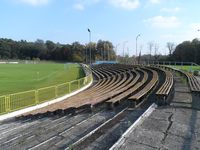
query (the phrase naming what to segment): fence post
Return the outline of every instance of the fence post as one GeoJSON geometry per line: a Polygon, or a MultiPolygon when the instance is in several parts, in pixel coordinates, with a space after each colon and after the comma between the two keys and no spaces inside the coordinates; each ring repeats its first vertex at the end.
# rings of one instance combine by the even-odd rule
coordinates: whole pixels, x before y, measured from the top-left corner
{"type": "Polygon", "coordinates": [[[90,82],[91,82],[93,78],[92,73],[90,76],[90,82]]]}
{"type": "Polygon", "coordinates": [[[57,99],[58,96],[58,86],[55,86],[55,95],[57,99]]]}
{"type": "Polygon", "coordinates": [[[90,76],[91,75],[87,76],[87,85],[90,81],[90,76]]]}
{"type": "Polygon", "coordinates": [[[88,75],[86,78],[86,82],[85,82],[87,85],[89,78],[88,80],[88,75]]]}
{"type": "Polygon", "coordinates": [[[5,109],[6,107],[6,112],[10,112],[11,110],[11,100],[10,102],[11,98],[10,100],[10,95],[9,95],[5,97],[6,102],[6,106],[5,109]]]}
{"type": "Polygon", "coordinates": [[[80,89],[80,78],[78,81],[78,89],[80,89]]]}
{"type": "Polygon", "coordinates": [[[38,90],[35,90],[35,104],[39,104],[39,103],[38,90]]]}
{"type": "Polygon", "coordinates": [[[69,84],[68,83],[69,87],[69,93],[71,93],[71,82],[68,82],[69,84]]]}
{"type": "Polygon", "coordinates": [[[92,75],[90,75],[88,76],[89,80],[89,84],[90,83],[92,79],[92,75]]]}
{"type": "Polygon", "coordinates": [[[84,87],[85,85],[86,77],[84,77],[83,82],[84,87]]]}
{"type": "Polygon", "coordinates": [[[90,75],[88,75],[87,77],[88,83],[90,80],[90,75]]]}

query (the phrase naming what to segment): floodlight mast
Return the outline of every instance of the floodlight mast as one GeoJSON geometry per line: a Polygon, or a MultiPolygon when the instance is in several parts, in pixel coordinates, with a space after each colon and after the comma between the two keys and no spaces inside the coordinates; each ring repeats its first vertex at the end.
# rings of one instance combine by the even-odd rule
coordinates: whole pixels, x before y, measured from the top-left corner
{"type": "Polygon", "coordinates": [[[136,58],[137,56],[137,43],[138,39],[141,35],[139,33],[136,37],[136,58]]]}
{"type": "Polygon", "coordinates": [[[124,64],[125,56],[124,50],[125,48],[125,44],[129,42],[128,41],[124,41],[123,44],[123,62],[124,64]]]}
{"type": "Polygon", "coordinates": [[[120,44],[118,43],[115,47],[115,52],[116,56],[115,61],[117,61],[117,49],[120,44]]]}
{"type": "MultiPolygon", "coordinates": [[[[90,57],[90,66],[91,64],[91,31],[88,27],[89,39],[89,45],[90,57]]],[[[87,56],[86,55],[86,57],[87,57],[87,56]]]]}
{"type": "Polygon", "coordinates": [[[137,61],[137,43],[138,39],[141,35],[142,34],[138,34],[136,37],[136,55],[135,59],[136,57],[136,63],[137,61]]]}

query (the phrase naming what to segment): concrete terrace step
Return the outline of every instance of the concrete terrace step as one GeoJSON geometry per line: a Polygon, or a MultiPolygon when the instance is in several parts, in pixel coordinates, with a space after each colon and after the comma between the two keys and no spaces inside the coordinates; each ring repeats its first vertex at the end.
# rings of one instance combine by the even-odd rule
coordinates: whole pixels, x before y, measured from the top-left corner
{"type": "Polygon", "coordinates": [[[200,111],[193,109],[193,98],[190,92],[181,93],[182,87],[186,87],[186,85],[178,80],[176,80],[180,78],[175,78],[176,82],[175,83],[175,88],[176,90],[170,106],[161,107],[156,109],[149,117],[144,120],[142,124],[129,132],[123,141],[115,145],[112,150],[118,150],[139,149],[151,150],[156,149],[164,150],[185,149],[200,149],[200,111]]]}
{"type": "Polygon", "coordinates": [[[62,149],[68,146],[74,142],[75,142],[83,136],[96,128],[101,124],[114,115],[114,113],[106,112],[101,112],[92,117],[87,119],[80,123],[75,125],[67,130],[43,142],[31,148],[32,149],[52,149],[62,149]]]}
{"type": "MultiPolygon", "coordinates": [[[[134,121],[144,112],[144,109],[129,109],[125,111],[127,111],[125,116],[119,120],[116,118],[117,119],[113,125],[113,123],[114,117],[112,120],[105,124],[103,128],[99,128],[96,132],[94,132],[82,141],[76,145],[72,145],[72,148],[76,150],[89,149],[96,149],[100,150],[109,149],[119,138],[134,121]]],[[[70,149],[69,147],[68,149],[70,149]]]]}
{"type": "Polygon", "coordinates": [[[17,124],[15,126],[19,129],[14,132],[13,133],[13,128],[8,128],[8,132],[4,135],[6,136],[0,137],[0,142],[2,142],[1,138],[2,139],[6,140],[6,138],[11,139],[14,137],[14,138],[19,134],[23,135],[24,136],[30,133],[33,133],[31,132],[35,130],[34,129],[42,128],[43,127],[47,126],[51,124],[55,124],[64,121],[62,120],[66,120],[70,117],[68,116],[64,116],[60,118],[45,118],[34,120],[30,120],[25,123],[21,124],[25,126],[30,123],[37,122],[31,125],[32,126],[27,126],[27,128],[23,128],[21,132],[20,128],[21,126],[17,124]],[[9,134],[9,130],[11,130],[11,131],[9,134]]]}
{"type": "Polygon", "coordinates": [[[10,134],[5,133],[3,137],[0,139],[1,146],[0,144],[0,149],[41,149],[43,148],[48,149],[55,145],[60,148],[74,142],[101,124],[114,115],[114,113],[108,111],[104,112],[103,111],[95,114],[90,113],[80,114],[71,117],[67,116],[64,116],[55,120],[45,119],[34,121],[24,124],[24,126],[25,126],[29,125],[28,127],[26,128],[20,128],[19,126],[18,130],[12,130],[15,132],[6,132],[10,134]],[[30,125],[28,124],[33,124],[33,126],[30,125]]]}
{"type": "MultiPolygon", "coordinates": [[[[19,130],[18,130],[9,134],[8,134],[2,139],[0,141],[1,144],[0,149],[3,148],[10,147],[14,147],[18,145],[23,146],[21,145],[26,145],[19,141],[26,141],[30,140],[30,143],[26,144],[28,146],[33,145],[31,144],[32,142],[34,146],[33,138],[36,137],[39,139],[43,140],[45,140],[41,138],[45,135],[41,135],[48,133],[48,131],[52,130],[55,134],[56,132],[57,131],[53,129],[57,129],[60,127],[65,127],[65,129],[69,126],[65,126],[66,124],[70,125],[70,122],[75,124],[71,124],[71,126],[84,120],[90,116],[87,114],[82,114],[79,116],[69,117],[69,118],[65,116],[54,120],[44,119],[44,120],[42,119],[40,123],[39,121],[33,126],[25,129],[19,130]],[[8,142],[7,139],[10,139],[8,142]]],[[[37,144],[41,142],[39,141],[38,141],[37,144]]]]}
{"type": "Polygon", "coordinates": [[[93,118],[90,118],[83,123],[81,124],[76,125],[73,129],[67,131],[60,134],[61,135],[66,138],[63,139],[63,140],[54,145],[60,148],[64,148],[72,144],[82,137],[90,132],[96,128],[109,119],[114,116],[114,113],[106,112],[108,113],[103,112],[105,113],[100,114],[93,118]],[[69,139],[70,137],[70,141],[69,139]]]}

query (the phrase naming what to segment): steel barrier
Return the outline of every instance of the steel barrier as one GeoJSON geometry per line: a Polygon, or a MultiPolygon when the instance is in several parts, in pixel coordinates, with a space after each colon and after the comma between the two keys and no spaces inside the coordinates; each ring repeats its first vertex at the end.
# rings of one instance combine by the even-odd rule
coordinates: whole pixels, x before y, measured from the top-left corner
{"type": "Polygon", "coordinates": [[[28,107],[32,106],[51,100],[65,95],[75,91],[83,87],[92,81],[92,74],[89,75],[83,78],[69,82],[53,86],[42,88],[35,90],[28,91],[17,93],[12,94],[8,95],[0,96],[0,115],[28,107]]]}

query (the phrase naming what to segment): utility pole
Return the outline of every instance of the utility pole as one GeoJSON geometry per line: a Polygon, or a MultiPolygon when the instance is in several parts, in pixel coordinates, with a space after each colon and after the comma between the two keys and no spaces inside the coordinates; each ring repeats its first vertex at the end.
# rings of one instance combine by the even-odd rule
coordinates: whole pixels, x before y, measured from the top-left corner
{"type": "Polygon", "coordinates": [[[91,61],[92,63],[91,58],[91,31],[88,27],[89,37],[89,45],[90,57],[90,64],[91,66],[91,61]]]}
{"type": "Polygon", "coordinates": [[[118,43],[115,47],[115,52],[116,56],[115,60],[116,59],[115,61],[117,61],[117,47],[121,44],[118,43]]]}
{"type": "Polygon", "coordinates": [[[124,41],[123,44],[123,62],[125,59],[125,53],[124,55],[125,44],[129,41],[124,41]]]}
{"type": "Polygon", "coordinates": [[[137,61],[137,43],[138,39],[140,36],[140,35],[139,33],[136,37],[136,63],[137,61]]]}

